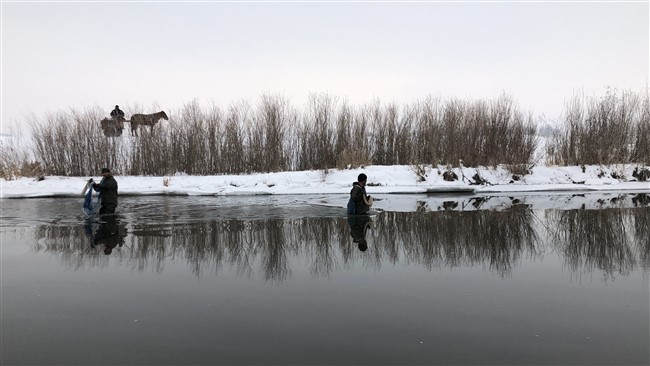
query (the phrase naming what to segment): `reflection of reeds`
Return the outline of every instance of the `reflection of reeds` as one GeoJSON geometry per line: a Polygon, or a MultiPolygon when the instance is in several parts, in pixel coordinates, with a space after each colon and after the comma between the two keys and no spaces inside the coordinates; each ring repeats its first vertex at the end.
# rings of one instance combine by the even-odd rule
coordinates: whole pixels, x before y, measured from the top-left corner
{"type": "MultiPolygon", "coordinates": [[[[376,217],[367,233],[367,240],[371,244],[366,252],[360,252],[351,240],[349,223],[337,218],[307,218],[286,220],[246,221],[239,220],[207,221],[183,224],[138,224],[133,226],[124,246],[114,251],[112,255],[121,257],[119,262],[139,271],[147,270],[162,271],[168,261],[185,261],[193,273],[200,275],[212,267],[216,272],[225,265],[235,266],[239,274],[247,276],[258,269],[267,280],[282,281],[291,276],[290,257],[307,258],[312,275],[322,277],[360,261],[365,266],[379,268],[382,263],[396,264],[402,260],[428,268],[483,263],[492,270],[507,274],[524,251],[535,253],[536,235],[531,225],[532,212],[524,206],[516,206],[510,210],[496,211],[413,213],[385,213],[376,217]]],[[[81,226],[41,226],[36,229],[36,249],[58,254],[68,266],[74,268],[106,264],[100,249],[90,249],[89,240],[81,226]]]]}
{"type": "Polygon", "coordinates": [[[84,226],[52,226],[42,225],[36,227],[35,232],[36,243],[33,249],[37,252],[42,251],[58,255],[65,264],[69,267],[76,270],[88,267],[103,267],[107,265],[106,260],[100,256],[98,251],[92,250],[90,245],[91,241],[85,234],[84,226]]]}
{"type": "MultiPolygon", "coordinates": [[[[401,243],[406,257],[409,261],[423,265],[428,268],[439,266],[455,267],[460,265],[482,263],[501,273],[508,273],[524,251],[534,254],[538,238],[532,224],[533,212],[524,206],[514,206],[506,211],[477,211],[467,212],[443,211],[424,214],[405,214],[387,213],[381,216],[381,220],[389,220],[389,226],[414,228],[401,233],[401,243]]],[[[389,251],[389,258],[396,258],[396,249],[393,243],[396,239],[390,238],[384,247],[389,251]]]]}
{"type": "Polygon", "coordinates": [[[269,280],[280,281],[285,280],[290,275],[290,271],[288,261],[288,257],[295,247],[293,241],[285,235],[284,231],[285,227],[281,221],[273,221],[267,224],[260,221],[253,221],[251,224],[258,226],[250,231],[253,237],[255,247],[258,249],[261,256],[262,268],[265,279],[269,280]]]}
{"type": "Polygon", "coordinates": [[[635,237],[639,247],[640,254],[639,258],[642,266],[646,270],[650,269],[650,206],[644,208],[633,210],[635,237]]]}
{"type": "MultiPolygon", "coordinates": [[[[534,224],[537,219],[530,208],[524,205],[515,205],[509,209],[498,211],[385,212],[375,217],[365,236],[369,244],[367,251],[361,253],[351,238],[351,228],[346,220],[338,218],[307,218],[293,219],[204,221],[182,224],[138,224],[131,227],[124,246],[113,251],[111,257],[119,257],[119,263],[140,271],[148,270],[163,271],[166,263],[184,261],[197,277],[212,270],[217,273],[225,266],[234,267],[239,275],[249,276],[257,271],[269,281],[283,281],[291,276],[291,258],[305,259],[313,276],[322,277],[359,263],[364,266],[378,269],[384,264],[394,265],[401,262],[422,266],[427,269],[471,265],[480,265],[506,276],[524,255],[537,256],[540,240],[536,227],[556,234],[553,238],[555,247],[561,252],[572,271],[603,270],[607,277],[618,273],[626,275],[639,263],[646,271],[650,266],[650,207],[589,210],[547,210],[546,222],[539,226],[534,224]]],[[[33,249],[58,255],[66,266],[75,269],[108,265],[101,247],[91,249],[86,227],[77,225],[42,225],[35,229],[36,243],[33,249]]]]}
{"type": "Polygon", "coordinates": [[[606,276],[611,276],[617,273],[627,275],[635,266],[639,259],[647,258],[648,253],[647,236],[647,230],[637,230],[636,235],[632,235],[630,228],[643,224],[643,220],[647,220],[647,209],[600,209],[596,210],[583,210],[549,211],[549,218],[556,222],[557,227],[556,246],[564,255],[567,262],[573,271],[592,271],[596,268],[603,270],[606,276]]]}

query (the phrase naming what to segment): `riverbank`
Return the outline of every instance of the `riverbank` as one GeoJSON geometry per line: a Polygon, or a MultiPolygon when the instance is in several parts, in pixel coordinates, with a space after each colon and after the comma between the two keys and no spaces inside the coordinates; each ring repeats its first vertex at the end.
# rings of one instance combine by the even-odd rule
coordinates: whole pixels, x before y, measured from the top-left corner
{"type": "MultiPolygon", "coordinates": [[[[633,176],[636,165],[624,164],[612,166],[533,167],[527,175],[515,175],[504,167],[492,168],[448,168],[440,166],[372,166],[356,169],[263,173],[244,175],[192,176],[180,173],[168,176],[123,176],[116,174],[119,185],[120,195],[275,195],[341,194],[348,193],[358,174],[364,172],[368,177],[368,194],[405,194],[454,192],[465,193],[554,192],[593,191],[623,191],[650,192],[650,182],[639,181],[633,176]]],[[[42,180],[31,178],[21,178],[13,180],[0,180],[0,198],[63,197],[79,197],[88,177],[45,176],[42,180]]],[[[99,175],[93,179],[99,182],[99,175]]]]}

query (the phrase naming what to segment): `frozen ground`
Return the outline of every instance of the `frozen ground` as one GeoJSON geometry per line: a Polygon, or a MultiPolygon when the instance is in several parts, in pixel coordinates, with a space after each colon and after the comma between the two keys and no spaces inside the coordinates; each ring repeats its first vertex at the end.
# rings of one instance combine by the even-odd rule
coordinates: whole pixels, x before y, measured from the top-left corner
{"type": "MultiPolygon", "coordinates": [[[[448,181],[443,178],[446,167],[421,166],[418,170],[415,166],[370,166],[360,169],[306,171],[240,175],[192,176],[182,174],[163,176],[123,176],[116,174],[120,195],[196,195],[201,196],[224,195],[302,195],[325,194],[347,194],[360,172],[368,176],[367,194],[407,194],[451,192],[477,194],[510,194],[518,192],[587,192],[591,191],[612,192],[631,192],[650,193],[650,182],[638,182],[632,175],[635,165],[568,167],[534,167],[531,174],[517,177],[504,168],[455,168],[451,170],[456,174],[458,180],[448,181]],[[484,184],[475,184],[479,176],[484,184]]],[[[0,180],[0,198],[27,198],[32,197],[79,196],[88,177],[70,177],[48,176],[40,182],[33,178],[21,178],[13,180],[0,180]]],[[[102,177],[93,177],[97,182],[102,177]]]]}

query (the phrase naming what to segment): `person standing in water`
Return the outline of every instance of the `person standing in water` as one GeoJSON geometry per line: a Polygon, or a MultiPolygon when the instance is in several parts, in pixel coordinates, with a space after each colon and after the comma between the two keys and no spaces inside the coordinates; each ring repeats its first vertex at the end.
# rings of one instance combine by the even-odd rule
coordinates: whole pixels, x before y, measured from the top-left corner
{"type": "Polygon", "coordinates": [[[88,181],[92,182],[91,186],[95,191],[99,192],[100,203],[101,205],[99,213],[102,214],[114,214],[118,201],[118,185],[109,168],[102,168],[101,170],[102,180],[98,183],[93,183],[92,178],[88,181]]]}
{"type": "Polygon", "coordinates": [[[366,194],[366,190],[365,188],[367,180],[367,176],[363,173],[358,175],[358,181],[353,183],[353,187],[350,193],[350,199],[348,203],[348,214],[358,215],[361,214],[366,214],[369,210],[373,202],[372,197],[366,194]]]}

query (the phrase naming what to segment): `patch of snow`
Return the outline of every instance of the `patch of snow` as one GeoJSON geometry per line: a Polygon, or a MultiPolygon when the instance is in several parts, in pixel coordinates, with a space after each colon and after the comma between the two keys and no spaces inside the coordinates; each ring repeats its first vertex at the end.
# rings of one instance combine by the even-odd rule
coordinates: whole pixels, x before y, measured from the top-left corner
{"type": "MultiPolygon", "coordinates": [[[[636,165],[629,164],[610,167],[599,166],[571,167],[535,166],[531,173],[516,180],[505,167],[489,168],[455,168],[451,169],[459,178],[455,181],[445,181],[442,174],[447,168],[441,166],[427,167],[425,180],[421,182],[412,166],[370,166],[360,169],[266,173],[242,175],[193,176],[178,173],[172,176],[117,176],[120,195],[289,195],[348,194],[359,173],[365,173],[368,177],[367,193],[371,195],[386,194],[411,194],[457,192],[475,193],[546,192],[607,191],[623,191],[650,192],[650,182],[637,182],[631,175],[636,165]],[[473,177],[477,174],[488,183],[475,186],[473,177]]],[[[71,177],[49,176],[40,181],[30,178],[7,180],[0,179],[0,198],[26,198],[31,197],[80,196],[88,177],[71,177]]],[[[94,177],[97,182],[101,177],[94,177]]]]}

